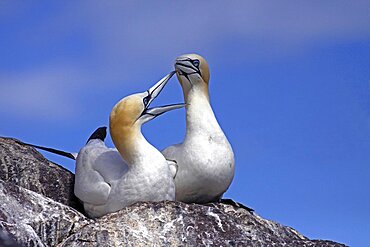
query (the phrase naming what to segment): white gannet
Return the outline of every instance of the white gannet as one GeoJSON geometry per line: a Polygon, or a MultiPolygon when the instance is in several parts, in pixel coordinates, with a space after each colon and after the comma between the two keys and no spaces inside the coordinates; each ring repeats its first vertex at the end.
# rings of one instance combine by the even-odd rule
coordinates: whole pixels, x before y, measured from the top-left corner
{"type": "Polygon", "coordinates": [[[173,160],[177,163],[178,169],[175,179],[176,191],[176,200],[191,203],[206,203],[216,201],[220,199],[231,183],[234,176],[234,155],[231,146],[217,121],[210,104],[208,84],[210,76],[208,65],[204,58],[196,54],[188,54],[177,57],[175,67],[177,76],[182,88],[186,106],[186,135],[183,142],[169,147],[162,151],[163,155],[169,160],[173,160]]]}
{"type": "Polygon", "coordinates": [[[100,127],[91,135],[86,144],[77,154],[18,141],[18,143],[34,147],[76,160],[75,182],[74,193],[82,201],[86,213],[93,218],[102,216],[108,213],[117,211],[138,201],[152,201],[175,200],[175,185],[173,179],[177,171],[177,166],[175,162],[166,160],[162,154],[145,139],[141,132],[141,125],[168,111],[180,108],[185,104],[178,104],[149,108],[153,100],[157,97],[174,73],[170,72],[146,92],[130,95],[122,99],[113,108],[110,115],[110,133],[116,148],[108,148],[104,142],[106,135],[106,127],[100,127]]]}
{"type": "Polygon", "coordinates": [[[147,141],[141,132],[141,125],[166,112],[185,106],[180,104],[149,108],[150,104],[159,94],[174,73],[173,71],[145,92],[131,95],[124,98],[117,103],[111,111],[109,124],[111,137],[117,149],[111,149],[106,147],[103,141],[98,138],[90,140],[86,146],[82,148],[77,157],[76,166],[75,195],[83,202],[85,210],[90,217],[99,217],[108,213],[117,211],[138,201],[152,201],[175,200],[174,171],[168,166],[170,165],[161,153],[147,141]]]}

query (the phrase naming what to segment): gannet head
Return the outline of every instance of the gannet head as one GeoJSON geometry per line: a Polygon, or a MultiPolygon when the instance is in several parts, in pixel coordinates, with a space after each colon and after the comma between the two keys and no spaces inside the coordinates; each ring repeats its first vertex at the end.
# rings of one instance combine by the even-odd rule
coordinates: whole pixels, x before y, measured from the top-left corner
{"type": "Polygon", "coordinates": [[[185,54],[187,55],[182,55],[176,58],[175,66],[176,74],[184,92],[185,97],[192,88],[198,88],[202,90],[207,96],[209,95],[208,90],[208,85],[210,77],[209,67],[205,59],[199,55],[195,54],[185,54]]]}
{"type": "Polygon", "coordinates": [[[141,125],[168,111],[180,108],[184,106],[184,104],[176,104],[150,108],[149,107],[152,102],[160,93],[169,80],[174,74],[176,72],[172,72],[164,77],[148,90],[144,92],[131,95],[128,96],[119,101],[113,108],[110,115],[110,133],[114,142],[115,137],[119,138],[120,134],[118,133],[128,131],[134,127],[141,127],[141,125]]]}
{"type": "Polygon", "coordinates": [[[110,115],[110,133],[114,144],[117,149],[126,162],[131,162],[133,157],[135,156],[134,151],[136,144],[134,143],[140,142],[142,136],[141,131],[141,125],[168,111],[183,107],[186,104],[176,104],[151,108],[148,108],[152,102],[160,93],[169,80],[174,74],[176,72],[172,72],[166,76],[145,92],[129,95],[118,102],[113,108],[110,115]]]}

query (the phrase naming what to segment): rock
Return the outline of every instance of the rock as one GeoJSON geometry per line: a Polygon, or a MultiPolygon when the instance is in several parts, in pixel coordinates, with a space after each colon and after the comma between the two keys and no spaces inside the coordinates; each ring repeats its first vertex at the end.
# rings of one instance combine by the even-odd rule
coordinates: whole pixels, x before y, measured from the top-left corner
{"type": "Polygon", "coordinates": [[[102,217],[96,220],[96,224],[89,224],[79,229],[62,243],[58,246],[85,246],[86,242],[90,246],[161,246],[264,246],[345,246],[331,241],[310,240],[303,236],[293,229],[264,219],[244,209],[236,208],[232,206],[218,203],[209,206],[176,202],[141,202],[114,213],[102,217]]]}
{"type": "Polygon", "coordinates": [[[62,167],[46,159],[35,149],[31,147],[19,144],[16,139],[0,137],[0,179],[4,181],[33,191],[48,197],[56,201],[77,209],[82,209],[82,206],[75,196],[73,191],[74,179],[74,174],[62,167]]]}
{"type": "Polygon", "coordinates": [[[87,224],[92,222],[82,214],[70,207],[57,202],[40,194],[18,186],[12,183],[8,183],[0,180],[0,196],[1,200],[0,209],[0,226],[1,230],[8,232],[23,246],[55,246],[80,228],[87,224]]]}
{"type": "Polygon", "coordinates": [[[0,247],[3,242],[11,243],[13,238],[22,246],[128,246],[328,246],[345,246],[331,241],[317,240],[310,240],[293,229],[265,219],[243,208],[222,203],[215,203],[207,205],[187,204],[179,202],[141,202],[95,220],[89,219],[76,209],[76,199],[69,194],[73,191],[73,174],[55,164],[48,161],[32,148],[21,146],[11,139],[0,138],[0,149],[1,173],[0,179],[0,247]],[[62,186],[58,183],[54,184],[49,183],[56,175],[59,181],[69,181],[62,186]],[[61,187],[61,199],[56,195],[61,187]],[[33,172],[37,174],[35,178],[33,172]]]}
{"type": "Polygon", "coordinates": [[[21,247],[10,234],[4,231],[0,230],[0,246],[5,247],[21,247]]]}

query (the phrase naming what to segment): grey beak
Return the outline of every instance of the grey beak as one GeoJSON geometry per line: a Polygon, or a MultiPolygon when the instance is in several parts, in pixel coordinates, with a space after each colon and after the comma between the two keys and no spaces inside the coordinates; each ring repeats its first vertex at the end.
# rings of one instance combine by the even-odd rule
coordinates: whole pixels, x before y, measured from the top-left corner
{"type": "Polygon", "coordinates": [[[150,99],[146,105],[146,110],[145,108],[140,118],[145,122],[146,122],[166,112],[184,107],[186,105],[182,103],[180,104],[174,104],[162,106],[151,108],[149,108],[149,106],[154,99],[158,96],[170,79],[175,73],[175,71],[173,71],[167,75],[159,81],[147,91],[150,96],[150,99]]]}
{"type": "Polygon", "coordinates": [[[183,103],[178,103],[180,104],[174,104],[170,105],[162,106],[151,108],[146,110],[145,114],[151,115],[151,116],[155,117],[160,115],[168,111],[169,111],[181,108],[185,106],[187,104],[183,103]]]}
{"type": "Polygon", "coordinates": [[[148,90],[148,92],[151,96],[149,101],[148,104],[148,105],[158,96],[170,79],[175,73],[175,71],[173,71],[164,77],[148,90]]]}

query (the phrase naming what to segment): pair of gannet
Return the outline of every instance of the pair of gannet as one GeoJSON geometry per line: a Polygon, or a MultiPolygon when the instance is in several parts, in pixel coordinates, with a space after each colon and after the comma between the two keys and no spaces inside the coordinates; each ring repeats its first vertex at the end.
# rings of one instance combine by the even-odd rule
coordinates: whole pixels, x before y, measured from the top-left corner
{"type": "Polygon", "coordinates": [[[36,146],[35,147],[70,157],[77,157],[76,166],[75,195],[83,202],[86,211],[90,217],[98,217],[108,213],[116,211],[137,201],[148,201],[175,200],[191,203],[207,203],[219,200],[230,185],[234,175],[234,157],[232,148],[217,121],[210,104],[208,84],[210,76],[208,65],[205,59],[195,54],[190,54],[177,57],[175,65],[175,70],[183,91],[186,108],[186,136],[183,142],[169,147],[160,152],[147,142],[141,132],[141,125],[164,112],[182,107],[182,104],[173,105],[148,109],[150,103],[155,99],[174,73],[170,73],[146,92],[127,96],[117,103],[110,115],[110,133],[116,149],[106,147],[104,141],[106,134],[106,128],[98,128],[76,156],[62,151],[36,146]]]}

